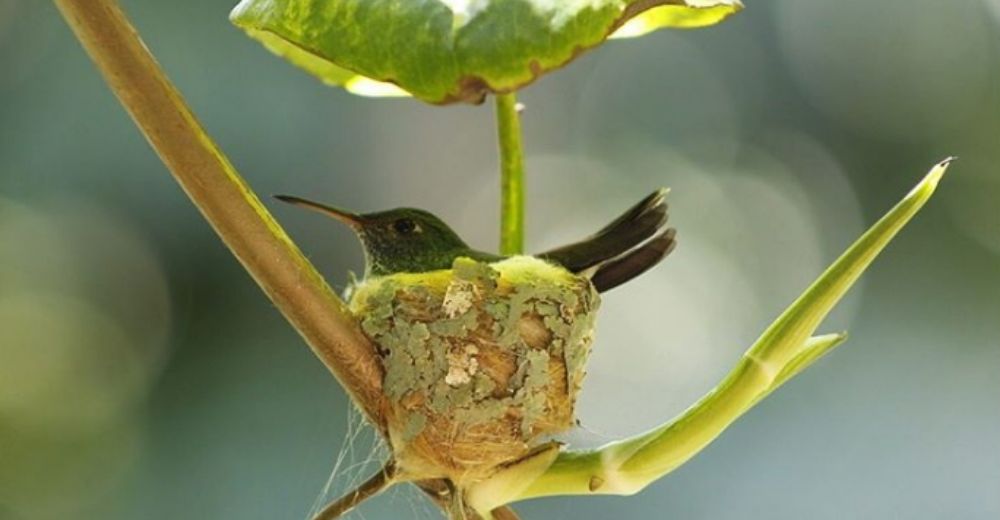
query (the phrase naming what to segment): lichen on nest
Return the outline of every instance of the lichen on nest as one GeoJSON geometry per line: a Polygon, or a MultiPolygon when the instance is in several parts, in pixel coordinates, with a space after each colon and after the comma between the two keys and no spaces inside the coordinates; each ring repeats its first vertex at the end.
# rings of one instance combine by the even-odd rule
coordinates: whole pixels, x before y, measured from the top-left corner
{"type": "Polygon", "coordinates": [[[486,477],[497,466],[524,456],[546,435],[562,431],[573,425],[575,401],[585,373],[599,297],[589,281],[562,268],[531,257],[520,256],[489,264],[462,257],[455,260],[452,269],[415,274],[400,274],[366,279],[352,288],[350,308],[360,320],[363,331],[377,346],[385,371],[383,389],[393,406],[389,424],[390,439],[399,466],[421,478],[446,477],[456,481],[486,477]]]}

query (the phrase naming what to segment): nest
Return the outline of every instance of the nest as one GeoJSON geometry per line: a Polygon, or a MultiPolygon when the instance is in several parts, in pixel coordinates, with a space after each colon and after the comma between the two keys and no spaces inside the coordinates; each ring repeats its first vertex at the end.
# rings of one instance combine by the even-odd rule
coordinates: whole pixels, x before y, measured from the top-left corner
{"type": "Polygon", "coordinates": [[[564,269],[530,257],[516,257],[492,264],[480,263],[468,258],[457,258],[451,270],[386,276],[365,280],[353,289],[349,303],[367,336],[377,345],[385,373],[383,388],[393,407],[389,423],[390,440],[399,467],[418,478],[448,478],[457,483],[486,477],[498,466],[524,456],[546,436],[563,431],[574,424],[574,406],[585,372],[599,297],[589,281],[564,269]]]}

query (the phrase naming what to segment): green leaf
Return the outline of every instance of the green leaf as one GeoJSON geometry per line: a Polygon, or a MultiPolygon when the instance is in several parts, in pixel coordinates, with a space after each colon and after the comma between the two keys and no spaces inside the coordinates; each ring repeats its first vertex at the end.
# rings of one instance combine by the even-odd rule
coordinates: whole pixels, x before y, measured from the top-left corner
{"type": "MultiPolygon", "coordinates": [[[[531,467],[533,481],[519,493],[517,500],[550,495],[593,494],[633,494],[675,469],[699,452],[751,407],[845,340],[844,333],[812,337],[819,324],[881,251],[930,198],[951,159],[940,163],[901,201],[863,235],[772,323],[719,385],[677,418],[648,432],[592,450],[563,451],[539,477],[537,466],[531,467]]],[[[512,501],[510,496],[497,496],[497,500],[512,501]]],[[[480,498],[486,505],[497,505],[480,498]]],[[[509,471],[505,478],[513,478],[509,471]]]]}
{"type": "Polygon", "coordinates": [[[478,103],[490,92],[509,92],[526,85],[547,72],[567,64],[584,51],[598,45],[610,37],[638,36],[663,27],[692,28],[715,24],[743,7],[739,0],[242,0],[231,13],[231,20],[272,51],[328,83],[365,95],[411,95],[428,102],[441,104],[459,101],[478,103]]]}

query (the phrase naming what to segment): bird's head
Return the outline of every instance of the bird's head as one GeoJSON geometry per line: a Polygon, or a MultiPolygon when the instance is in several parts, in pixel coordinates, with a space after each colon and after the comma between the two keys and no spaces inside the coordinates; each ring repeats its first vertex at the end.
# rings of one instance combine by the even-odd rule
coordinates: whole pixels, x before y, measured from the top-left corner
{"type": "Polygon", "coordinates": [[[357,214],[294,196],[278,195],[278,200],[319,212],[342,222],[355,231],[364,247],[366,259],[366,276],[377,276],[405,272],[422,272],[449,268],[454,258],[469,248],[454,231],[438,217],[426,211],[413,208],[400,208],[365,214],[357,214]]]}

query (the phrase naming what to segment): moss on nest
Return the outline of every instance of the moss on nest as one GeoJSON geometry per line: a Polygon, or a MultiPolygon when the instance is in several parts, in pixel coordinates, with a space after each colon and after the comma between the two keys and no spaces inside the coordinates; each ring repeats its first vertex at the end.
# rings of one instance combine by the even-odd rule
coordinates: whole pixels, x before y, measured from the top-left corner
{"type": "Polygon", "coordinates": [[[385,369],[384,390],[394,407],[390,423],[390,440],[401,468],[420,477],[447,477],[456,482],[484,477],[499,465],[519,458],[539,443],[541,436],[565,430],[573,424],[573,408],[585,371],[599,298],[590,282],[559,267],[531,257],[515,257],[488,265],[465,257],[455,260],[452,269],[418,274],[401,274],[364,280],[352,289],[350,308],[360,319],[363,330],[377,345],[385,369]]]}

